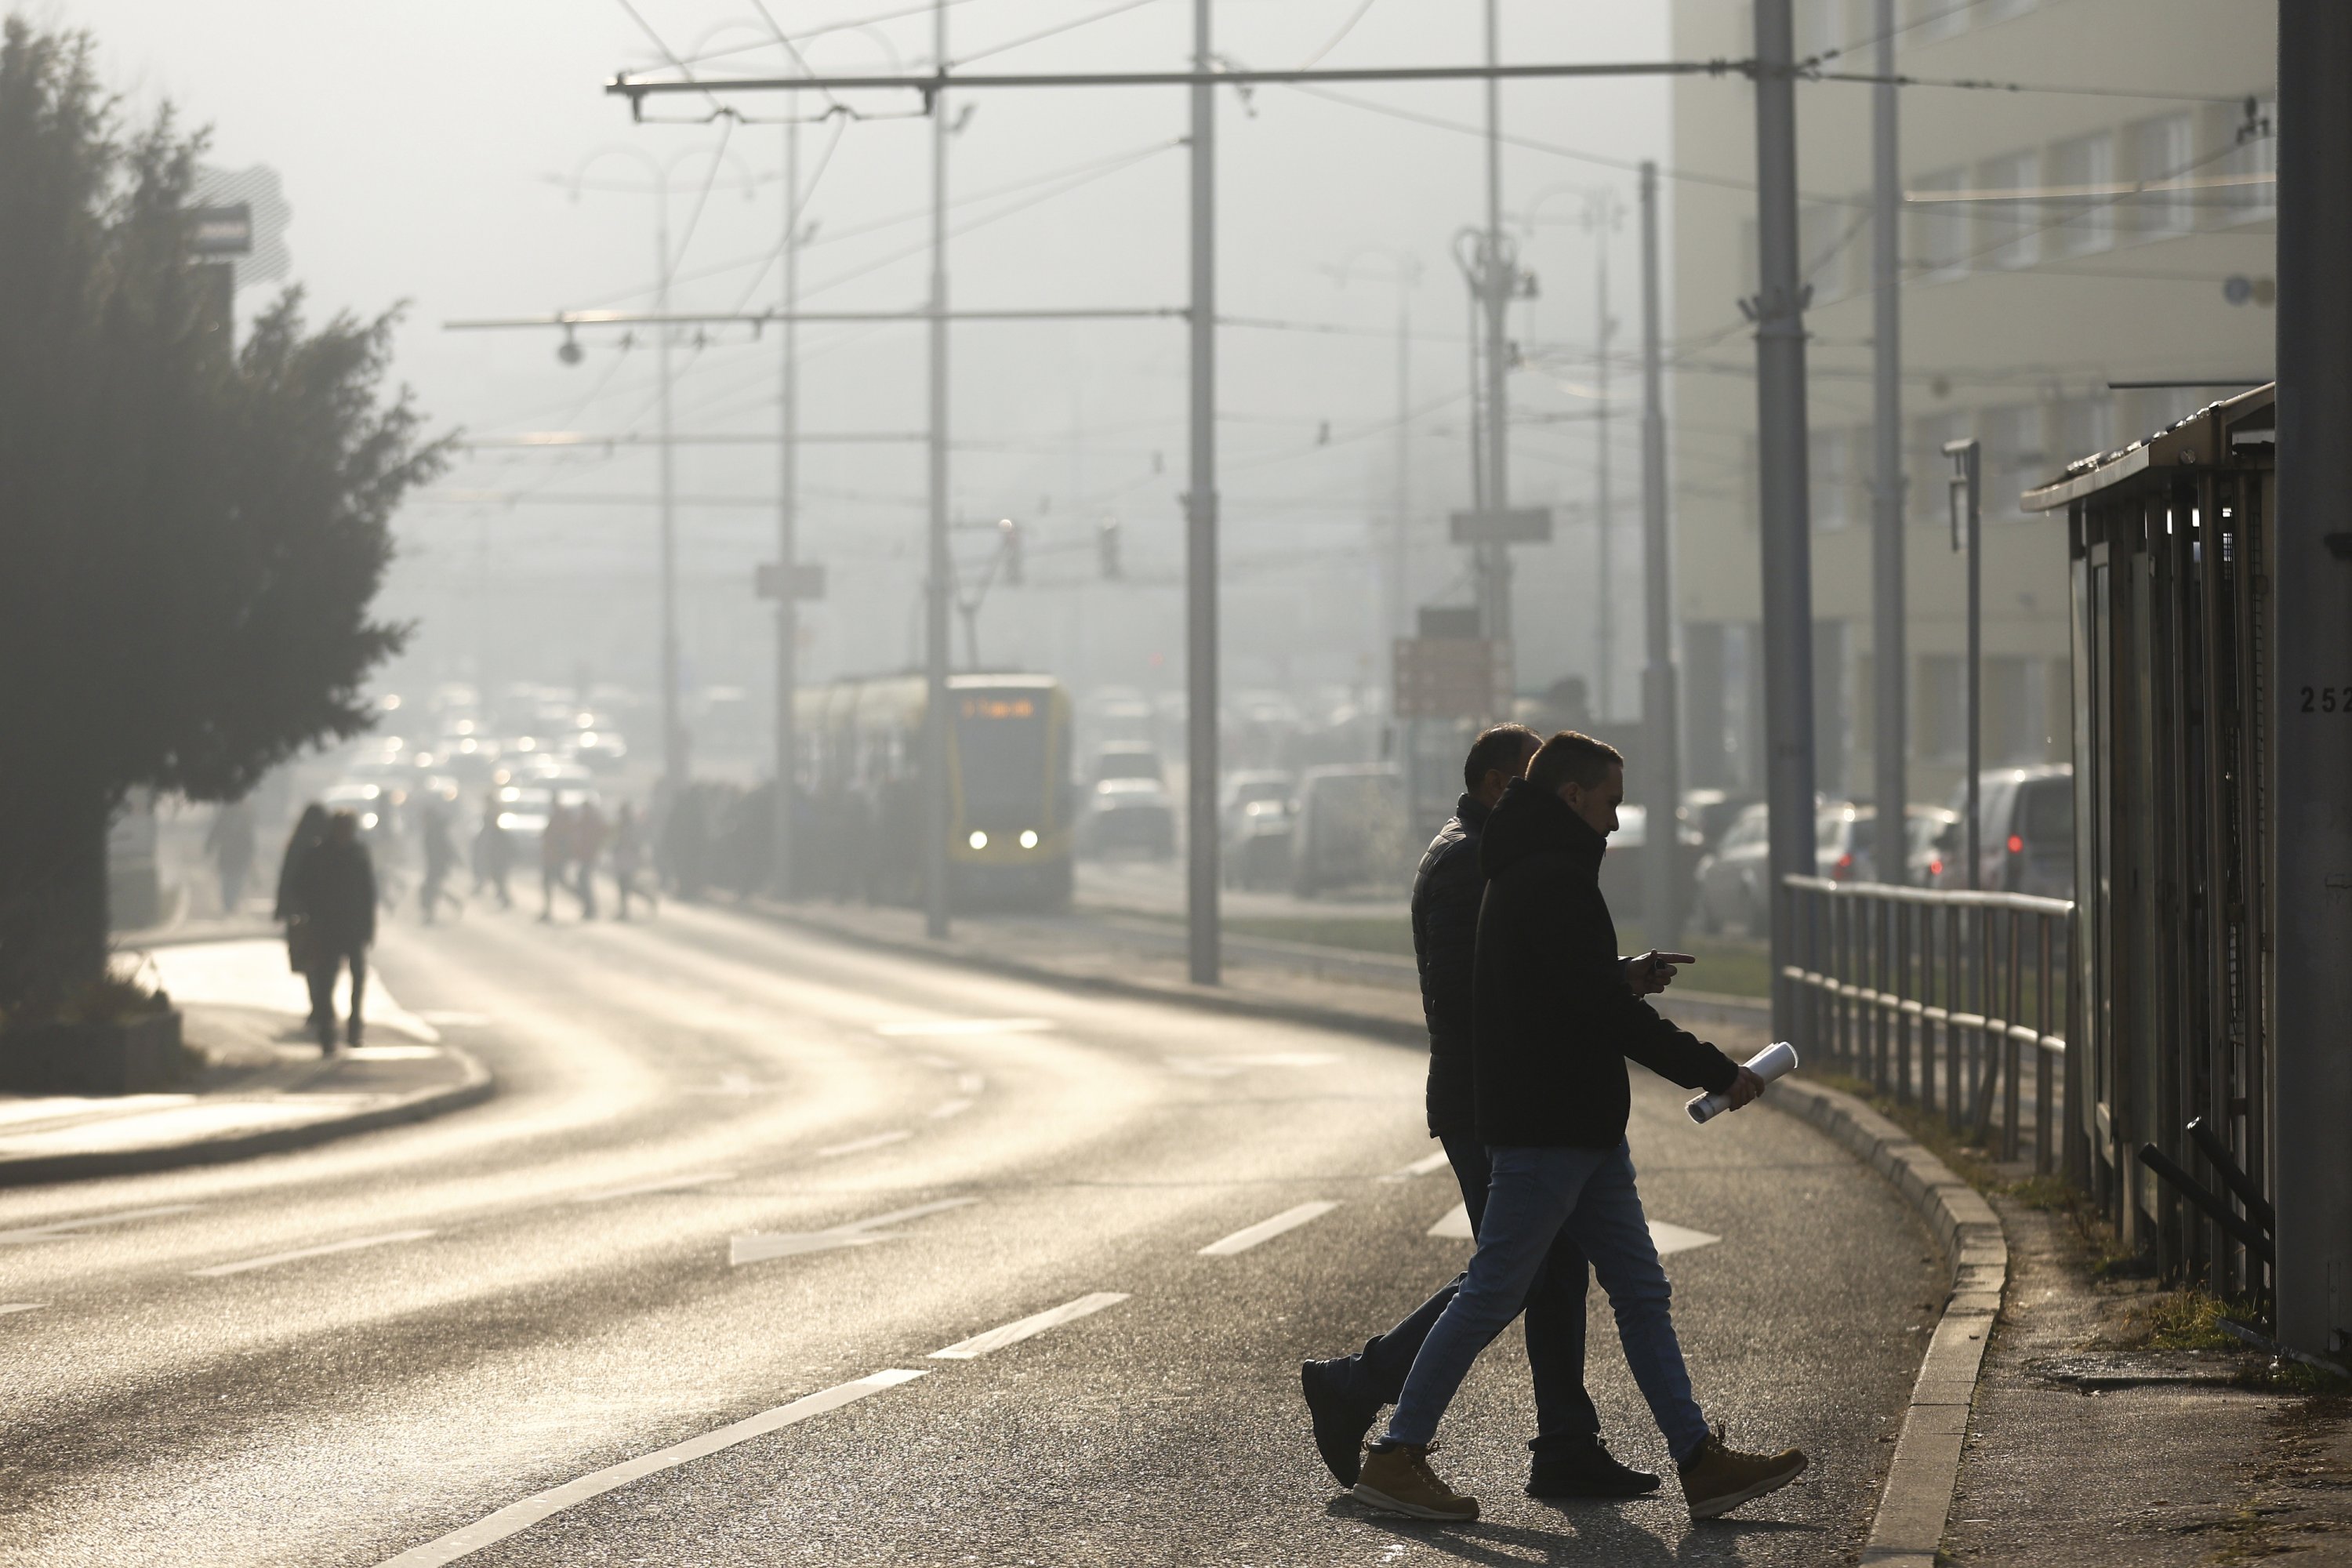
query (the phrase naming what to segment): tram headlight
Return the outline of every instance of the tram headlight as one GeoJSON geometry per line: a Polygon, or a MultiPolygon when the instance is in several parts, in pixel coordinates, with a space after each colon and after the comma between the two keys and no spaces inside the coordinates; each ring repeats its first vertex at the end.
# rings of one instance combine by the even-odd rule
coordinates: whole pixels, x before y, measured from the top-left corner
{"type": "Polygon", "coordinates": [[[970,847],[975,850],[984,849],[989,843],[988,836],[983,830],[974,830],[970,835],[968,840],[970,847]]]}
{"type": "Polygon", "coordinates": [[[1024,849],[1034,849],[1039,842],[1039,837],[1034,829],[1022,831],[1019,837],[1019,845],[1024,849]]]}

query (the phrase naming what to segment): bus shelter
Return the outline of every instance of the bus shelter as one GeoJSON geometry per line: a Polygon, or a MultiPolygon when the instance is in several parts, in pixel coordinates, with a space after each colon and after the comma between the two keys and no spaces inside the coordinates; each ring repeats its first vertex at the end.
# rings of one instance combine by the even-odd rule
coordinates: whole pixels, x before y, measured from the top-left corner
{"type": "Polygon", "coordinates": [[[2065,1104],[2067,1162],[2135,1250],[2151,1247],[2163,1272],[2200,1278],[2218,1292],[2265,1292],[2273,1181],[2269,1106],[2273,1047],[2267,819],[2273,738],[2265,731],[2273,665],[2269,601],[2276,390],[2266,385],[2221,402],[2123,449],[2084,458],[2021,499],[2028,511],[2065,511],[2069,524],[2074,650],[2077,916],[2072,959],[2065,1104]]]}

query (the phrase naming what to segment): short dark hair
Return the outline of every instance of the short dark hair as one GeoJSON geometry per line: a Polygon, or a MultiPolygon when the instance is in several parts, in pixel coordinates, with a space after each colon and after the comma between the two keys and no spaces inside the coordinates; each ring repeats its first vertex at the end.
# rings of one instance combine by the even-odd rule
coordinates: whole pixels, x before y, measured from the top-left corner
{"type": "Polygon", "coordinates": [[[1540,744],[1540,738],[1531,728],[1520,723],[1503,723],[1487,728],[1475,738],[1465,757],[1464,774],[1465,788],[1475,791],[1489,770],[1515,773],[1520,757],[1530,744],[1540,744]]]}
{"type": "Polygon", "coordinates": [[[1622,767],[1624,760],[1621,752],[1608,744],[1583,733],[1563,729],[1544,742],[1531,763],[1528,775],[1530,782],[1547,792],[1555,792],[1570,782],[1582,788],[1594,788],[1605,782],[1611,766],[1622,767]]]}

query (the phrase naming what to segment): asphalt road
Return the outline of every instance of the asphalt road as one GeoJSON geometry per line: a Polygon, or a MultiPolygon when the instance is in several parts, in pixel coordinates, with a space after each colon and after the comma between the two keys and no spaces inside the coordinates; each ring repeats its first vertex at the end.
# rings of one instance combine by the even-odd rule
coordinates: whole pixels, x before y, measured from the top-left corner
{"type": "MultiPolygon", "coordinates": [[[[1693,1129],[1673,1088],[1637,1071],[1633,1141],[1652,1218],[1714,1237],[1670,1258],[1684,1341],[1708,1415],[1756,1447],[1801,1444],[1816,1463],[1799,1485],[1727,1523],[1692,1527],[1673,1490],[1637,1504],[1550,1507],[1519,1494],[1533,1415],[1516,1329],[1482,1361],[1444,1431],[1443,1472],[1488,1504],[1476,1527],[1410,1525],[1339,1500],[1307,1442],[1295,1369],[1384,1326],[1460,1265],[1468,1243],[1428,1233],[1458,1202],[1419,1124],[1419,1053],[1339,1034],[1039,986],[861,950],[723,913],[666,908],[656,923],[541,926],[514,916],[390,932],[378,964],[403,1001],[494,1066],[505,1090],[493,1103],[433,1122],[248,1164],[0,1194],[0,1563],[410,1564],[452,1560],[448,1534],[594,1472],[783,1408],[756,1434],[572,1503],[462,1558],[470,1564],[970,1563],[1836,1562],[1856,1556],[1939,1288],[1927,1236],[1888,1188],[1797,1121],[1757,1110],[1693,1129]],[[1283,1215],[1297,1222],[1255,1244],[1202,1250],[1283,1215]],[[1067,1307],[1024,1336],[988,1333],[1067,1307]]],[[[1591,1381],[1619,1453],[1656,1468],[1664,1459],[1596,1292],[1591,1381]]]]}

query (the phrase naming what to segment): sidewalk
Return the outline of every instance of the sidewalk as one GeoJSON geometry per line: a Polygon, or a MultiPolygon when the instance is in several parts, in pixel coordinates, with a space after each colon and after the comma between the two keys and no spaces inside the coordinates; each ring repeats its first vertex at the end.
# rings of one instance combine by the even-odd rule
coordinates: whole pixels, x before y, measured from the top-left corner
{"type": "MultiPolygon", "coordinates": [[[[494,1087],[489,1073],[473,1057],[444,1042],[434,1024],[406,1010],[371,976],[367,1044],[325,1058],[303,1029],[309,1003],[301,978],[288,972],[282,944],[269,936],[158,946],[139,956],[184,1013],[185,1043],[205,1059],[194,1081],[180,1091],[115,1097],[0,1096],[0,1187],[86,1178],[235,1159],[300,1147],[370,1129],[436,1115],[488,1099],[494,1087]]],[[[347,1005],[347,984],[338,992],[338,1008],[347,1005]]]]}

